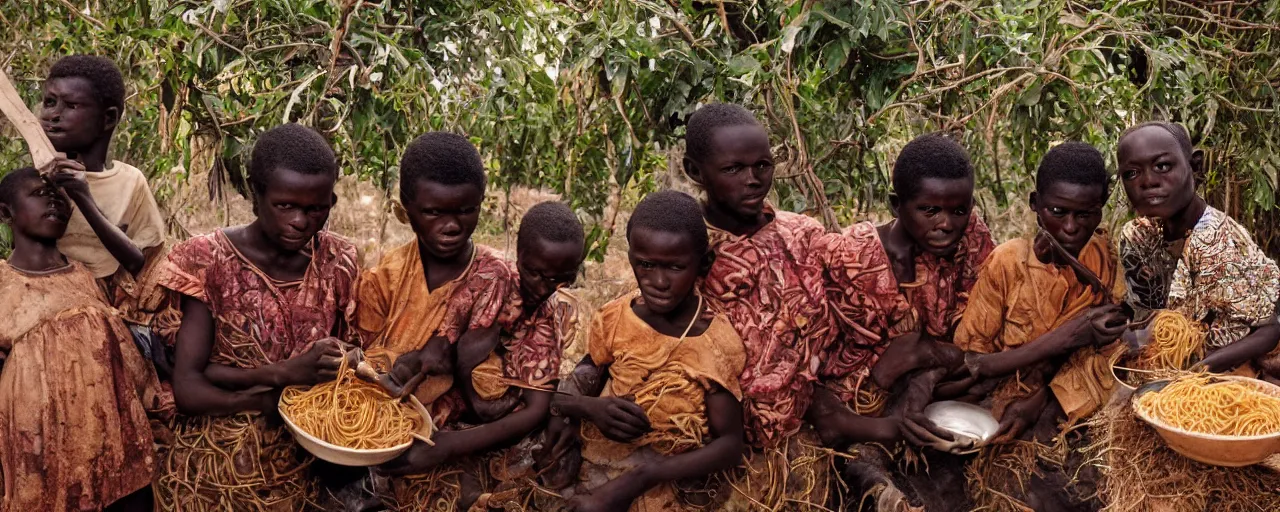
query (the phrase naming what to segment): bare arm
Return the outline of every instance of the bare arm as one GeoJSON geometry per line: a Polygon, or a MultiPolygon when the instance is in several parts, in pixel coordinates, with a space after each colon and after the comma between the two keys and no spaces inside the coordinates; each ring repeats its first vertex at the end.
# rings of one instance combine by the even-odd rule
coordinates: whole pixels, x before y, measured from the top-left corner
{"type": "Polygon", "coordinates": [[[273,407],[275,401],[272,393],[259,393],[253,394],[225,391],[212,384],[204,373],[212,351],[214,319],[206,304],[189,296],[183,296],[181,304],[183,319],[177,335],[177,348],[173,382],[174,398],[180,413],[191,416],[216,416],[229,415],[247,411],[265,411],[273,407]]]}
{"type": "Polygon", "coordinates": [[[136,276],[145,265],[145,258],[142,251],[135,245],[119,227],[111,223],[103,214],[90,193],[89,188],[84,176],[85,168],[83,164],[77,161],[64,158],[59,158],[52,163],[51,179],[60,187],[75,204],[106,249],[131,275],[136,276]]]}
{"type": "Polygon", "coordinates": [[[741,462],[745,448],[742,406],[728,391],[717,387],[707,394],[706,403],[710,430],[713,440],[700,448],[681,454],[665,457],[632,470],[613,480],[571,505],[578,510],[625,510],[629,503],[661,483],[701,477],[734,467],[741,462]]]}
{"type": "Polygon", "coordinates": [[[1249,334],[1237,341],[1218,349],[1203,359],[1200,364],[1212,372],[1219,373],[1226,372],[1255,359],[1261,358],[1271,352],[1280,340],[1280,325],[1273,319],[1268,323],[1254,328],[1249,334]]]}
{"type": "Polygon", "coordinates": [[[396,459],[382,466],[382,470],[392,474],[420,474],[452,459],[483,451],[505,443],[518,440],[527,435],[544,422],[548,415],[551,392],[531,391],[525,392],[526,407],[494,422],[465,430],[440,432],[433,439],[434,447],[417,441],[410,450],[396,459]]]}

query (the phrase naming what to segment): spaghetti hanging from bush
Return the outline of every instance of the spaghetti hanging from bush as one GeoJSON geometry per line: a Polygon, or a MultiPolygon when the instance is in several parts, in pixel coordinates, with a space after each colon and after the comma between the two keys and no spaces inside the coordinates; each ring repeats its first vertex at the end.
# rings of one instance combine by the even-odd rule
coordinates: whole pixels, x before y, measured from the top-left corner
{"type": "Polygon", "coordinates": [[[1146,393],[1139,398],[1137,406],[1141,412],[1164,423],[1186,431],[1208,434],[1234,436],[1252,436],[1272,434],[1280,431],[1280,397],[1265,392],[1256,385],[1246,381],[1218,379],[1207,375],[1180,378],[1159,391],[1146,393]]]}
{"type": "Polygon", "coordinates": [[[346,448],[371,450],[391,448],[412,441],[414,432],[420,430],[423,419],[410,406],[390,397],[379,386],[357,379],[354,370],[348,369],[345,359],[339,370],[337,379],[308,388],[288,387],[283,391],[281,412],[301,430],[327,443],[346,448]]]}

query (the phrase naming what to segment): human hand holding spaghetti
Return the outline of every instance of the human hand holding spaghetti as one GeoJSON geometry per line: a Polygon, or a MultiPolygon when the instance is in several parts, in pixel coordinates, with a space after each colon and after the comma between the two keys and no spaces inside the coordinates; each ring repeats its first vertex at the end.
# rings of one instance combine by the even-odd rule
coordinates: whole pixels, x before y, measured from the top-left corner
{"type": "Polygon", "coordinates": [[[317,340],[311,348],[299,355],[279,363],[277,380],[280,388],[292,385],[310,385],[335,379],[338,375],[338,369],[343,363],[345,352],[342,342],[333,337],[317,340]]]}

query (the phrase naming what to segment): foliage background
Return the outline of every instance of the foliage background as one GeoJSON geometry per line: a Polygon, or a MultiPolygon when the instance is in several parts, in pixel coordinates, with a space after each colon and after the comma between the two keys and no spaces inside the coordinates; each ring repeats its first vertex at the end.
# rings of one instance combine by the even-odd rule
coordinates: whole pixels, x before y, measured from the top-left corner
{"type": "MultiPolygon", "coordinates": [[[[485,154],[496,189],[545,188],[565,196],[592,226],[593,256],[601,259],[620,210],[645,191],[678,183],[683,120],[702,102],[719,101],[746,103],[769,125],[782,164],[776,201],[782,208],[809,212],[832,226],[883,213],[893,157],[910,137],[935,130],[952,131],[969,148],[978,168],[983,211],[1026,230],[1027,216],[1008,214],[1024,202],[1039,157],[1059,140],[1077,139],[1093,143],[1113,161],[1116,139],[1125,126],[1154,117],[1185,122],[1210,158],[1205,191],[1212,203],[1245,222],[1272,254],[1280,252],[1280,223],[1274,209],[1280,162],[1280,0],[1241,1],[1157,0],[841,0],[501,0],[381,0],[25,0],[0,4],[0,62],[34,106],[42,77],[56,57],[89,52],[114,58],[130,80],[126,118],[115,139],[114,155],[150,172],[161,203],[169,212],[222,204],[244,191],[243,167],[255,134],[287,120],[310,124],[331,138],[346,173],[382,192],[376,201],[386,212],[399,154],[412,137],[429,130],[455,130],[469,134],[485,154]],[[182,192],[205,179],[210,201],[182,192]]],[[[0,141],[0,170],[27,164],[25,149],[12,129],[0,141]]],[[[1118,219],[1128,213],[1118,190],[1112,205],[1118,219]]]]}

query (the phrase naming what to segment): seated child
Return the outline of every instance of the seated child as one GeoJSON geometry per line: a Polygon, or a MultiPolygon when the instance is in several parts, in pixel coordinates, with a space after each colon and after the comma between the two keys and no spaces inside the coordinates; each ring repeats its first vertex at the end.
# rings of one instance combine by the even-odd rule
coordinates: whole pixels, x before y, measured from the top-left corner
{"type": "Polygon", "coordinates": [[[1030,202],[1041,230],[1034,238],[1018,238],[1000,245],[991,255],[969,297],[969,304],[954,337],[957,346],[968,353],[967,369],[977,379],[997,381],[973,398],[992,410],[1001,426],[993,446],[986,448],[970,465],[970,493],[977,504],[991,510],[1072,510],[1087,506],[1087,494],[1073,496],[1073,479],[1087,476],[1062,462],[1050,463],[1055,457],[1017,456],[1020,447],[1047,452],[1061,432],[1059,422],[1070,419],[1068,426],[1105,404],[1114,386],[1106,355],[1098,348],[1119,338],[1127,321],[1117,305],[1124,289],[1118,257],[1105,230],[1098,229],[1109,193],[1110,180],[1102,154],[1086,143],[1066,142],[1051,149],[1040,162],[1030,202]]]}
{"type": "Polygon", "coordinates": [[[173,389],[179,414],[174,427],[175,440],[162,456],[164,470],[156,484],[164,510],[298,509],[316,499],[314,482],[306,468],[311,463],[285,428],[274,417],[280,390],[291,385],[311,384],[334,378],[344,352],[336,338],[347,337],[347,313],[353,309],[354,287],[359,271],[355,246],[323,229],[334,204],[338,165],[329,144],[315,131],[297,124],[285,124],[264,132],[254,146],[249,167],[255,221],[195,237],[174,247],[161,271],[160,284],[181,295],[182,325],[178,333],[173,389]]]}
{"type": "MultiPolygon", "coordinates": [[[[398,507],[414,507],[442,501],[466,510],[484,490],[482,458],[473,457],[502,443],[519,441],[545,421],[551,393],[532,391],[522,394],[524,407],[507,415],[513,401],[496,404],[473,399],[470,377],[457,362],[460,348],[494,347],[503,325],[511,325],[521,313],[515,272],[495,250],[473,243],[470,238],[477,225],[486,186],[485,169],[479,153],[465,136],[435,131],[416,138],[405,151],[400,164],[401,200],[417,239],[390,252],[362,279],[355,324],[361,332],[368,359],[381,371],[389,370],[395,384],[414,394],[430,410],[440,430],[433,438],[434,447],[418,441],[403,455],[382,468],[397,477],[383,499],[398,507]]],[[[488,351],[482,350],[471,366],[483,360],[488,351]]]]}
{"type": "MultiPolygon", "coordinates": [[[[550,403],[550,394],[564,373],[563,357],[582,357],[584,349],[578,335],[580,323],[578,300],[561,287],[573,284],[585,256],[584,230],[575,213],[565,203],[545,202],[534,206],[522,218],[517,235],[517,258],[515,265],[519,278],[518,295],[510,299],[521,303],[520,316],[502,328],[500,343],[477,343],[480,347],[459,346],[459,364],[462,374],[469,374],[476,400],[508,402],[492,412],[503,415],[522,397],[527,404],[550,403]],[[472,371],[465,369],[486,352],[489,357],[472,371]]],[[[537,435],[527,435],[511,448],[492,451],[489,456],[489,484],[477,508],[517,510],[543,496],[533,492],[536,456],[545,468],[560,457],[552,452],[552,443],[537,435]]]]}
{"type": "MultiPolygon", "coordinates": [[[[1212,372],[1254,373],[1253,363],[1274,349],[1280,336],[1280,326],[1275,323],[1275,304],[1280,294],[1280,268],[1261,250],[1247,230],[1220,210],[1211,207],[1195,192],[1203,158],[1183,126],[1164,122],[1149,122],[1127,129],[1119,140],[1117,151],[1118,173],[1129,201],[1139,217],[1125,224],[1119,233],[1119,251],[1128,290],[1126,301],[1139,323],[1158,309],[1171,309],[1202,325],[1206,333],[1203,349],[1206,355],[1195,365],[1212,372]]],[[[1280,494],[1260,490],[1280,489],[1280,473],[1260,465],[1238,468],[1219,467],[1193,463],[1152,438],[1151,430],[1134,417],[1127,401],[1118,401],[1090,421],[1103,478],[1099,490],[1107,509],[1143,511],[1186,510],[1280,510],[1280,494]],[[1133,489],[1131,482],[1142,482],[1140,489],[1133,489]]]]}
{"type": "MultiPolygon", "coordinates": [[[[71,205],[62,192],[30,167],[8,173],[0,182],[0,219],[12,228],[14,249],[8,262],[0,261],[0,333],[0,476],[0,510],[22,511],[121,510],[150,511],[152,504],[150,485],[156,465],[151,432],[143,405],[144,394],[152,388],[145,362],[134,348],[129,332],[83,265],[63,256],[57,246],[71,216],[71,205]]],[[[109,243],[128,243],[119,230],[100,230],[109,243]]],[[[57,172],[69,172],[77,166],[63,159],[55,164],[57,172]]]]}
{"type": "Polygon", "coordinates": [[[40,116],[43,128],[54,148],[78,163],[51,177],[65,190],[75,206],[66,234],[58,243],[59,249],[70,258],[84,264],[104,288],[109,301],[120,310],[145,355],[157,363],[167,378],[169,361],[164,344],[152,333],[153,329],[170,336],[177,330],[177,307],[155,280],[163,255],[166,227],[145,176],[140,170],[126,163],[107,159],[111,138],[123,116],[125,87],[121,72],[111,60],[99,56],[76,55],[61,58],[52,66],[44,84],[40,116]],[[105,225],[118,226],[127,236],[119,240],[101,239],[94,234],[105,225]]]}
{"type": "Polygon", "coordinates": [[[739,334],[745,347],[746,365],[739,379],[743,393],[748,469],[739,473],[726,507],[779,509],[809,503],[825,507],[832,456],[820,448],[820,438],[804,420],[814,393],[820,357],[839,333],[825,294],[828,254],[820,243],[826,230],[815,220],[804,215],[774,209],[767,200],[773,184],[774,164],[768,132],[750,111],[738,105],[709,103],[688,117],[684,171],[707,195],[702,207],[706,221],[710,247],[716,257],[704,279],[699,282],[698,290],[713,312],[723,315],[739,334]]]}
{"type": "MultiPolygon", "coordinates": [[[[595,317],[588,342],[588,354],[562,388],[571,396],[558,395],[554,401],[557,415],[572,419],[570,427],[581,424],[583,466],[577,486],[564,492],[572,496],[568,507],[575,511],[651,511],[682,510],[728,494],[727,488],[708,488],[708,477],[741,463],[744,451],[741,394],[737,379],[746,361],[741,340],[725,318],[709,311],[694,286],[709,266],[707,232],[697,203],[691,196],[673,191],[650,193],[636,208],[627,226],[630,261],[640,289],[604,305],[595,317]]],[[[577,455],[572,449],[565,457],[577,455]]]]}

